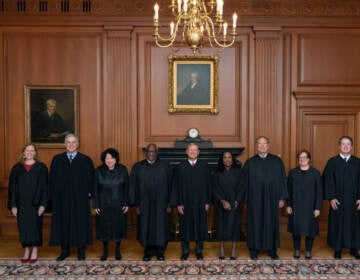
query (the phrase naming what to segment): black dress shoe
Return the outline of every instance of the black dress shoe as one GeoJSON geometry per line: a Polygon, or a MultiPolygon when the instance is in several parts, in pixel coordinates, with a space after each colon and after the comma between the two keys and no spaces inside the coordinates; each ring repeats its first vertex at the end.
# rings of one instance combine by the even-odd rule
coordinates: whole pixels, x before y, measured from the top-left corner
{"type": "Polygon", "coordinates": [[[310,260],[312,257],[311,251],[306,251],[305,258],[305,259],[310,260]]]}
{"type": "Polygon", "coordinates": [[[219,260],[224,260],[225,258],[225,256],[219,256],[219,260]]]}
{"type": "Polygon", "coordinates": [[[238,258],[234,256],[232,256],[231,255],[230,260],[236,260],[238,258]]]}
{"type": "Polygon", "coordinates": [[[157,260],[160,261],[164,261],[165,259],[164,255],[157,255],[157,260]]]}
{"type": "Polygon", "coordinates": [[[300,250],[295,250],[294,255],[293,254],[294,259],[299,259],[300,257],[300,250]]]}
{"type": "Polygon", "coordinates": [[[334,256],[335,259],[341,259],[342,258],[341,253],[341,251],[335,251],[334,256]]]}
{"type": "Polygon", "coordinates": [[[103,261],[107,260],[108,256],[108,252],[106,251],[104,251],[100,259],[102,261],[103,261]]]}
{"type": "Polygon", "coordinates": [[[269,254],[270,258],[274,260],[278,260],[279,258],[279,257],[276,252],[269,254]]]}
{"type": "Polygon", "coordinates": [[[258,260],[258,256],[257,253],[251,253],[250,256],[251,259],[254,260],[258,260]]]}
{"type": "Polygon", "coordinates": [[[356,259],[360,259],[360,253],[359,255],[358,250],[353,249],[350,251],[350,255],[354,257],[356,259]]]}
{"type": "Polygon", "coordinates": [[[86,259],[85,254],[85,252],[79,252],[78,255],[78,260],[82,261],[86,259]]]}
{"type": "Polygon", "coordinates": [[[189,256],[189,253],[184,253],[182,254],[180,259],[183,260],[187,260],[189,256]]]}
{"type": "Polygon", "coordinates": [[[78,251],[78,257],[77,255],[78,260],[82,261],[85,260],[85,248],[78,248],[77,253],[78,251]]]}
{"type": "Polygon", "coordinates": [[[151,260],[151,256],[149,255],[144,255],[143,260],[143,261],[147,261],[146,262],[151,260]]]}
{"type": "Polygon", "coordinates": [[[202,253],[196,253],[196,256],[197,260],[202,260],[203,258],[203,257],[202,253]]]}
{"type": "Polygon", "coordinates": [[[61,252],[60,256],[55,260],[60,261],[62,261],[66,259],[70,255],[69,252],[61,252]]]}

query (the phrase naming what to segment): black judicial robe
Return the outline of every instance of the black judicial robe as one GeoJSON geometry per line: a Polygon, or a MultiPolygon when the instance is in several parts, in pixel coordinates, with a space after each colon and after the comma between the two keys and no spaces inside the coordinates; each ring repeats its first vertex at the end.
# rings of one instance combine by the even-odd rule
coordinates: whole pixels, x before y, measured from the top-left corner
{"type": "Polygon", "coordinates": [[[171,171],[168,164],[157,159],[152,165],[146,160],[142,160],[134,165],[130,173],[130,197],[131,205],[140,208],[140,214],[138,217],[138,239],[141,245],[145,247],[150,246],[158,246],[165,247],[168,241],[169,236],[168,219],[167,207],[169,206],[169,200],[171,181],[171,171]]]}
{"type": "Polygon", "coordinates": [[[92,208],[95,209],[100,208],[100,215],[96,215],[96,238],[101,241],[113,241],[118,242],[126,237],[127,229],[127,214],[123,212],[122,208],[129,205],[128,191],[129,183],[128,173],[126,167],[118,163],[112,171],[105,165],[99,166],[95,171],[95,181],[93,200],[92,208]]]}
{"type": "Polygon", "coordinates": [[[52,215],[50,241],[50,246],[65,246],[84,247],[88,244],[92,244],[92,229],[90,209],[90,197],[93,192],[94,179],[94,169],[92,160],[87,156],[78,152],[70,164],[66,152],[64,153],[54,156],[51,164],[49,178],[49,194],[52,207],[52,215]]]}
{"type": "Polygon", "coordinates": [[[245,199],[247,203],[247,246],[251,249],[259,250],[263,248],[268,250],[278,248],[280,245],[279,220],[279,200],[288,198],[286,183],[286,177],[283,163],[280,158],[269,153],[266,158],[262,158],[256,155],[247,160],[244,166],[244,181],[246,193],[245,199]]]}
{"type": "MultiPolygon", "coordinates": [[[[35,118],[32,123],[33,134],[32,137],[32,141],[43,142],[49,141],[50,135],[52,133],[64,133],[68,132],[69,133],[68,129],[63,120],[61,116],[57,113],[56,112],[50,116],[49,115],[47,111],[43,111],[38,114],[35,118]]],[[[59,141],[59,138],[57,138],[56,141],[59,141]]],[[[64,139],[64,137],[61,138],[64,139]]]]}
{"type": "Polygon", "coordinates": [[[198,159],[194,167],[186,160],[174,169],[174,181],[172,197],[172,205],[178,206],[183,204],[184,208],[184,215],[179,215],[179,219],[180,239],[183,241],[201,241],[207,239],[207,215],[205,209],[205,205],[210,203],[211,198],[210,171],[206,163],[198,159]]]}
{"type": "Polygon", "coordinates": [[[328,221],[328,233],[327,244],[335,250],[341,250],[342,248],[355,249],[360,249],[360,212],[356,208],[356,201],[360,199],[360,182],[359,178],[360,174],[360,159],[352,155],[347,162],[338,155],[329,159],[326,165],[323,173],[324,187],[324,193],[325,199],[330,200],[337,198],[340,203],[337,210],[333,210],[330,205],[328,221]]]}
{"type": "Polygon", "coordinates": [[[314,210],[321,210],[322,208],[323,195],[322,186],[322,179],[319,171],[312,167],[307,170],[302,170],[298,167],[293,169],[289,172],[288,181],[287,181],[289,197],[287,202],[287,206],[292,207],[292,213],[288,218],[288,231],[296,235],[312,237],[313,238],[319,234],[319,225],[318,218],[315,218],[313,214],[314,210]]]}
{"type": "Polygon", "coordinates": [[[216,211],[217,233],[217,240],[234,241],[242,241],[241,230],[241,203],[243,200],[244,190],[241,184],[241,176],[242,172],[241,168],[232,167],[228,170],[225,169],[221,171],[219,170],[214,176],[214,180],[213,195],[215,199],[216,211]],[[229,202],[232,209],[229,211],[224,209],[220,200],[225,200],[229,202]],[[235,210],[235,201],[239,202],[237,207],[235,210]]]}
{"type": "Polygon", "coordinates": [[[25,246],[42,246],[42,234],[43,216],[38,217],[38,210],[39,206],[47,207],[47,188],[48,170],[45,164],[38,162],[36,162],[29,171],[26,171],[25,167],[20,163],[15,164],[12,169],[10,175],[8,191],[8,208],[10,211],[12,207],[17,207],[18,212],[17,217],[17,222],[20,242],[25,246]]]}

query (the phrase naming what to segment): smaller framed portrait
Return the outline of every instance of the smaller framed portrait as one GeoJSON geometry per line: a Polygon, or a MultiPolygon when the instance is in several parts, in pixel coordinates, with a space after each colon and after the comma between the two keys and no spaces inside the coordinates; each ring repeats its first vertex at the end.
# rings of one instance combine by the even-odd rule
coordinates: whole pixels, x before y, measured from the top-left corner
{"type": "Polygon", "coordinates": [[[218,114],[219,110],[218,99],[218,86],[219,76],[218,72],[219,64],[219,58],[217,55],[205,56],[183,55],[168,55],[168,100],[168,112],[171,113],[218,114]]]}
{"type": "Polygon", "coordinates": [[[24,85],[25,99],[25,128],[26,142],[36,143],[38,147],[49,148],[53,148],[64,147],[64,139],[67,134],[72,133],[78,136],[79,134],[79,86],[59,86],[37,85],[24,85]]]}

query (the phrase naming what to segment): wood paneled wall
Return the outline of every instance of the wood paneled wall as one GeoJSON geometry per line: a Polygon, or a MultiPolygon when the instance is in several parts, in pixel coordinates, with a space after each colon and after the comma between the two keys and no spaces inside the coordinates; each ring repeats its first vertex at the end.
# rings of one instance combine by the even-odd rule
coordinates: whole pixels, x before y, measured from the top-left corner
{"type": "MultiPolygon", "coordinates": [[[[242,162],[255,153],[254,142],[257,135],[268,135],[271,140],[271,152],[282,157],[288,170],[296,165],[295,155],[300,148],[307,148],[313,154],[313,165],[322,171],[327,159],[337,152],[337,138],[345,133],[355,138],[354,154],[358,154],[360,146],[359,116],[360,112],[360,59],[358,52],[360,45],[360,21],[356,16],[360,8],[358,2],[342,1],[329,6],[323,1],[313,1],[312,5],[305,1],[256,1],[257,5],[244,1],[225,1],[227,13],[234,10],[240,15],[237,42],[230,48],[214,52],[220,56],[219,75],[219,99],[220,113],[216,115],[184,114],[169,114],[167,110],[168,104],[168,70],[167,57],[172,50],[155,47],[153,40],[151,1],[106,1],[107,5],[93,0],[92,12],[85,14],[76,6],[71,6],[68,14],[61,13],[52,0],[47,14],[38,15],[36,5],[24,12],[18,12],[11,1],[5,1],[5,8],[0,13],[0,164],[0,236],[17,236],[15,221],[8,213],[6,207],[8,175],[11,167],[17,160],[25,140],[25,120],[24,85],[80,85],[80,150],[93,158],[96,165],[100,163],[99,157],[102,150],[111,146],[120,150],[122,162],[130,169],[132,165],[143,157],[141,148],[152,141],[163,147],[171,147],[176,139],[184,138],[188,129],[194,126],[199,128],[202,138],[211,138],[216,147],[245,147],[242,162]]],[[[40,159],[49,165],[52,157],[64,149],[42,148],[39,152],[40,159]]],[[[213,54],[213,49],[204,47],[201,54],[213,54]]],[[[326,210],[322,215],[322,227],[326,227],[326,210]]],[[[190,50],[182,49],[177,54],[189,54],[190,50]]],[[[161,12],[168,18],[169,14],[162,8],[161,12]]],[[[44,229],[48,231],[49,216],[44,229]]],[[[136,223],[133,216],[129,223],[136,223]]]]}

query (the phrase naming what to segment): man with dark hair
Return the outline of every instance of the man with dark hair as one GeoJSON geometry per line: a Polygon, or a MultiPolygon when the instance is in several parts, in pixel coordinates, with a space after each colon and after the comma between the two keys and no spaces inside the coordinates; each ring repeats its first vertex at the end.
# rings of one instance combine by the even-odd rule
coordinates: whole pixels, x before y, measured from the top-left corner
{"type": "Polygon", "coordinates": [[[131,205],[136,206],[138,217],[138,240],[144,248],[144,261],[150,261],[155,254],[158,260],[163,261],[165,258],[164,254],[167,245],[169,232],[168,225],[168,212],[170,212],[169,203],[169,197],[171,182],[171,173],[168,165],[157,158],[158,150],[156,144],[152,143],[147,146],[145,151],[146,159],[135,164],[132,169],[130,175],[130,197],[131,205]]]}
{"type": "Polygon", "coordinates": [[[85,260],[85,253],[86,245],[92,244],[92,228],[90,208],[90,198],[93,192],[94,179],[93,178],[94,168],[92,160],[87,156],[77,151],[79,142],[77,136],[70,134],[65,137],[66,152],[54,156],[51,164],[49,178],[49,191],[50,203],[52,206],[52,218],[51,223],[50,246],[61,246],[61,253],[57,260],[61,261],[67,258],[70,254],[70,246],[78,248],[78,260],[85,260]]]}
{"type": "Polygon", "coordinates": [[[323,174],[325,194],[325,199],[329,200],[330,204],[328,223],[328,233],[327,242],[330,247],[334,249],[334,258],[341,259],[342,248],[350,249],[350,254],[357,259],[360,259],[358,251],[360,247],[360,159],[351,154],[353,146],[353,141],[351,137],[347,136],[342,136],[339,140],[339,154],[329,159],[325,167],[323,174]]]}
{"type": "Polygon", "coordinates": [[[246,195],[245,200],[247,204],[247,245],[249,249],[251,259],[258,260],[258,252],[263,248],[268,250],[268,255],[273,259],[280,259],[276,251],[280,246],[279,217],[279,208],[284,207],[284,201],[288,196],[286,182],[286,178],[284,166],[282,160],[278,157],[269,153],[269,140],[266,136],[261,136],[256,139],[257,154],[246,161],[244,168],[243,184],[245,184],[245,189],[246,195]]]}
{"type": "Polygon", "coordinates": [[[200,152],[198,145],[194,143],[190,143],[187,147],[186,151],[187,159],[185,161],[175,168],[173,192],[172,195],[172,205],[176,206],[179,214],[179,227],[182,251],[181,260],[187,260],[190,251],[189,244],[190,241],[196,241],[196,246],[195,251],[197,260],[203,259],[203,242],[207,236],[207,212],[209,208],[211,194],[210,183],[210,172],[206,162],[199,160],[198,157],[200,152]]]}

